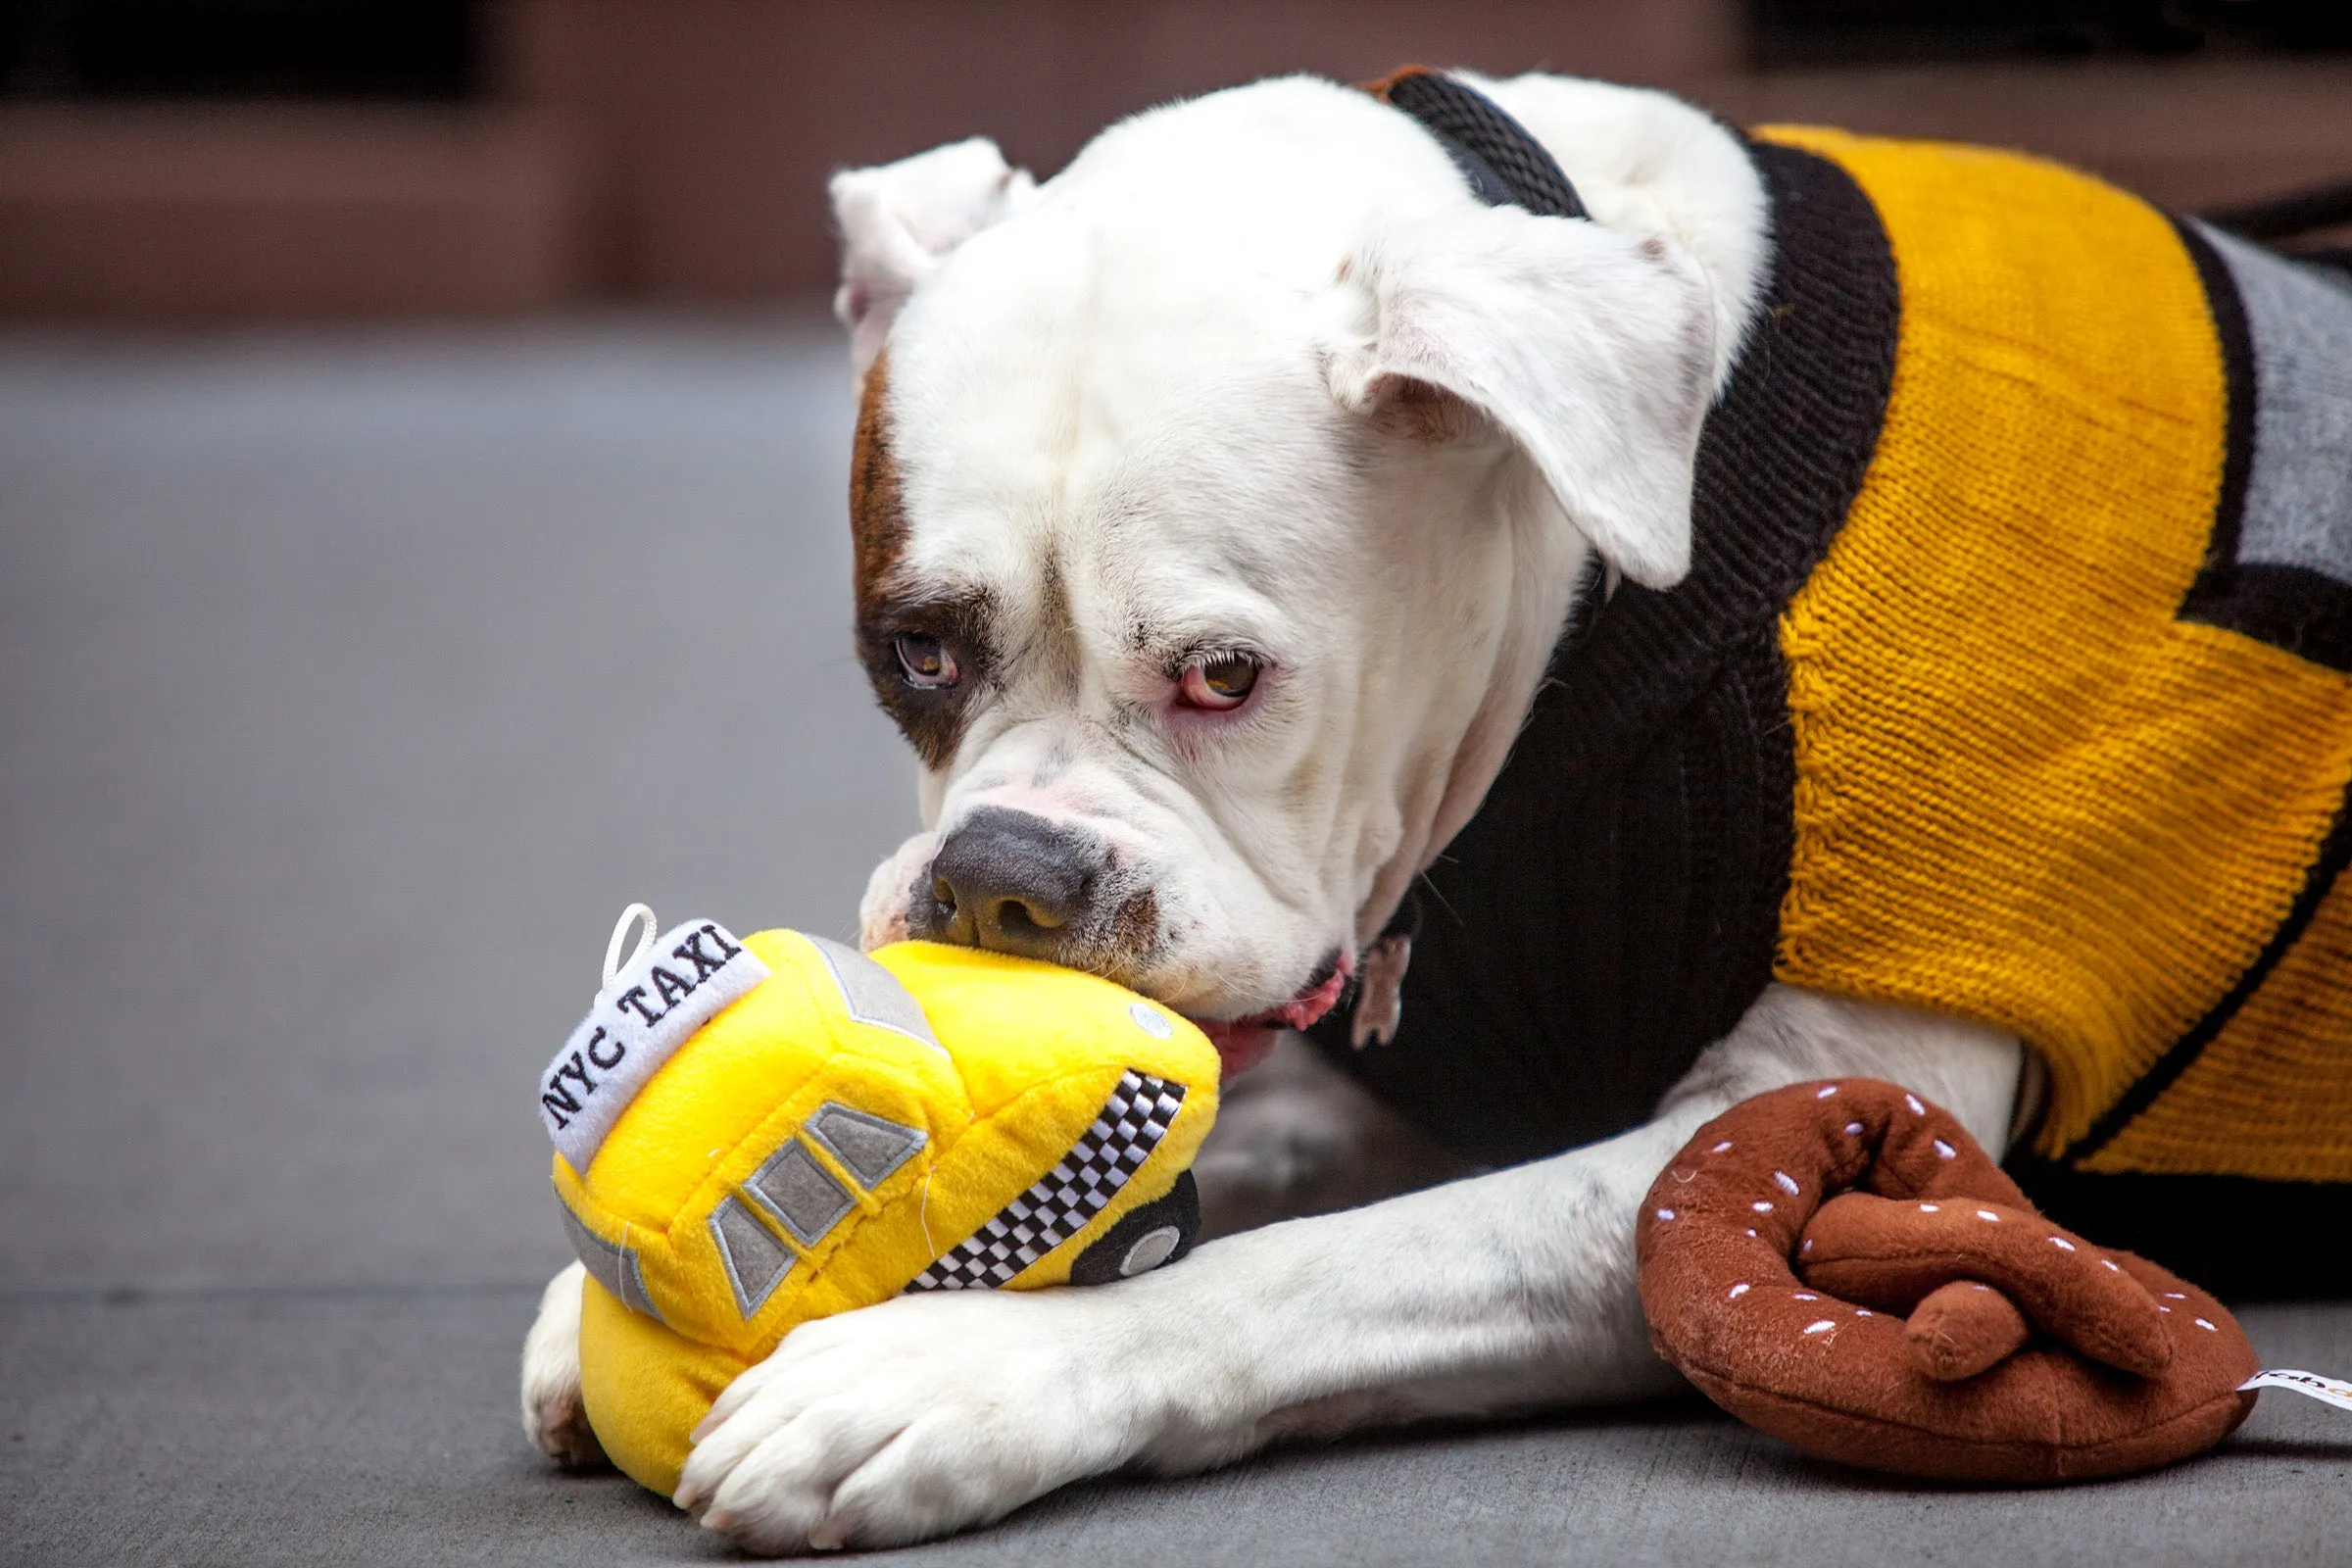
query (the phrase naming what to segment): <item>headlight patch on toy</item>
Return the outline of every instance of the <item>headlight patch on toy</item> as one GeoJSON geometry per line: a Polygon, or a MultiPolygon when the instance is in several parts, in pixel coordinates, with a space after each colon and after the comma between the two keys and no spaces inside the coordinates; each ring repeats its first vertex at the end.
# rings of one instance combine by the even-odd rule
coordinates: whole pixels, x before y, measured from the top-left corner
{"type": "Polygon", "coordinates": [[[575,1172],[585,1172],[605,1138],[638,1091],[690,1036],[767,977],[769,968],[716,922],[696,919],[671,928],[617,970],[542,1075],[539,1108],[551,1140],[575,1172]]]}
{"type": "Polygon", "coordinates": [[[926,1269],[906,1288],[906,1293],[1001,1287],[1079,1231],[1107,1205],[1148,1159],[1173,1122],[1187,1091],[1186,1085],[1147,1075],[1128,1068],[1087,1132],[1056,1167],[971,1236],[926,1269]]]}

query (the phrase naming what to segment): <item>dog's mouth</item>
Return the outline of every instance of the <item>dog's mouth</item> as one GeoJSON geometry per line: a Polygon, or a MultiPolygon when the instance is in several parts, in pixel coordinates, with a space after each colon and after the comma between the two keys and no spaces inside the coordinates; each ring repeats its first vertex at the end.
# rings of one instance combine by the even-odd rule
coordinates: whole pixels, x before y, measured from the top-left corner
{"type": "Polygon", "coordinates": [[[1351,956],[1340,949],[1325,959],[1314,975],[1291,1000],[1272,1009],[1241,1019],[1193,1019],[1218,1051],[1225,1082],[1260,1063],[1271,1052],[1280,1029],[1305,1030],[1325,1016],[1338,1004],[1353,972],[1351,956]]]}

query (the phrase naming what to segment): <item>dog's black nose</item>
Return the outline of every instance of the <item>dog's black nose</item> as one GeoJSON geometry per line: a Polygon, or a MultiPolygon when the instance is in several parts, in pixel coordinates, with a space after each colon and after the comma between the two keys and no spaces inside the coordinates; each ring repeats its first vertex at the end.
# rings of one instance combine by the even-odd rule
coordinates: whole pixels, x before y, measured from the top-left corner
{"type": "Polygon", "coordinates": [[[1059,958],[1084,933],[1099,873],[1105,858],[1102,846],[1088,833],[1025,812],[991,807],[975,810],[945,839],[931,866],[927,900],[918,896],[908,917],[911,935],[1050,960],[1059,958]]]}

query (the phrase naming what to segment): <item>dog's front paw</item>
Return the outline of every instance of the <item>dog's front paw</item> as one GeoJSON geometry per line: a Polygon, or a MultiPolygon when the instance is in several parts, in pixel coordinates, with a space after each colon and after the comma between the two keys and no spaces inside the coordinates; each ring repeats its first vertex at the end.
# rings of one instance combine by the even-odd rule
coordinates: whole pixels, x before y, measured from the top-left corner
{"type": "Polygon", "coordinates": [[[674,1500],[746,1550],[776,1555],[835,1547],[900,1545],[993,1520],[1062,1484],[1120,1465],[1148,1438],[1141,1415],[1151,1407],[1147,1351],[1121,1343],[1111,1292],[1054,1290],[1039,1293],[972,1292],[906,1297],[796,1328],[767,1360],[744,1373],[722,1396],[701,1426],[674,1500]]]}
{"type": "Polygon", "coordinates": [[[534,1446],[568,1469],[589,1469],[604,1466],[608,1460],[587,1419],[582,1396],[579,1355],[580,1295],[584,1271],[576,1262],[558,1274],[544,1291],[539,1313],[524,1343],[521,1375],[521,1412],[525,1433],[534,1446]]]}

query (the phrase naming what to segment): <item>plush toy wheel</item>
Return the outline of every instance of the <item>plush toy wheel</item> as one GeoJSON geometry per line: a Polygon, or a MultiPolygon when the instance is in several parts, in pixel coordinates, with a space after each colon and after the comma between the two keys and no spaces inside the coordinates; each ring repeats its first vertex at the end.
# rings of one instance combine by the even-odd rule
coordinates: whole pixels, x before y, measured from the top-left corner
{"type": "Polygon", "coordinates": [[[1654,1347],[1723,1409],[1811,1453],[1863,1467],[1908,1475],[2031,1484],[2124,1474],[2168,1463],[2214,1446],[2244,1418],[2255,1396],[2238,1389],[2260,1366],[2235,1320],[2209,1296],[2140,1257],[2100,1248],[2044,1220],[1953,1117],[1895,1086],[1864,1079],[1810,1083],[1753,1098],[1705,1126],[1651,1188],[1638,1229],[1641,1292],[1654,1347]]]}

